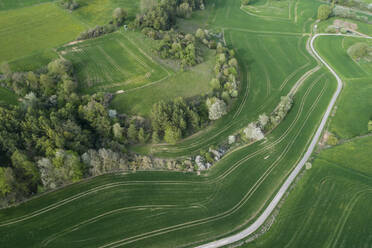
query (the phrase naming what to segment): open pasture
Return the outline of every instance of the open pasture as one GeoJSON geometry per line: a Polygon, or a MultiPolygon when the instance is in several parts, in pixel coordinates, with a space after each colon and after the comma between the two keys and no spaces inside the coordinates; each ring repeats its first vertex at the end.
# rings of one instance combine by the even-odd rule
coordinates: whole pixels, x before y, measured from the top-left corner
{"type": "Polygon", "coordinates": [[[160,156],[173,156],[193,153],[206,146],[218,143],[227,139],[227,137],[243,127],[263,113],[271,113],[278,103],[281,96],[286,95],[290,92],[292,88],[304,73],[316,66],[315,61],[303,50],[306,45],[307,37],[303,37],[294,35],[285,35],[273,36],[262,34],[254,34],[242,31],[229,30],[225,30],[225,36],[226,42],[236,49],[237,55],[241,66],[240,71],[242,80],[240,93],[236,102],[226,117],[214,123],[210,130],[201,133],[195,137],[189,138],[174,146],[160,146],[152,147],[152,151],[160,156]]]}
{"type": "Polygon", "coordinates": [[[243,248],[286,247],[360,247],[371,247],[372,243],[371,235],[372,229],[371,223],[372,215],[370,211],[366,211],[372,203],[372,167],[368,158],[372,147],[372,137],[367,137],[322,151],[315,160],[310,171],[306,171],[304,177],[290,194],[281,208],[274,224],[268,232],[243,248]]]}
{"type": "Polygon", "coordinates": [[[225,157],[211,170],[198,177],[193,174],[182,174],[174,172],[141,172],[123,175],[107,175],[73,185],[31,201],[18,207],[0,211],[0,243],[5,247],[21,246],[27,244],[28,247],[65,247],[68,243],[70,247],[168,247],[191,246],[236,232],[253,221],[275,193],[277,188],[296,164],[311,138],[335,88],[335,84],[324,70],[320,70],[303,83],[295,97],[296,104],[282,124],[264,140],[238,150],[225,157]],[[21,235],[24,239],[15,239],[21,235]],[[27,230],[38,230],[31,233],[27,230]]]}
{"type": "Polygon", "coordinates": [[[102,37],[67,46],[59,49],[59,53],[74,64],[76,69],[82,92],[91,94],[100,91],[111,92],[115,92],[119,90],[127,90],[143,86],[148,83],[158,81],[168,76],[167,71],[159,64],[152,60],[153,59],[139,49],[130,39],[126,37],[130,33],[115,33],[102,37]]]}
{"type": "Polygon", "coordinates": [[[177,71],[168,76],[167,77],[141,87],[127,90],[124,94],[116,95],[112,102],[112,107],[124,113],[144,116],[149,117],[153,105],[161,100],[166,101],[180,96],[186,98],[191,98],[199,95],[211,93],[212,89],[209,82],[211,81],[213,73],[213,68],[215,60],[213,52],[208,52],[205,57],[205,61],[204,62],[186,70],[187,71],[177,71]]]}
{"type": "Polygon", "coordinates": [[[366,78],[372,75],[372,62],[355,61],[348,55],[347,50],[350,46],[357,42],[363,42],[372,43],[367,39],[359,38],[343,37],[341,36],[331,37],[322,37],[318,39],[315,44],[317,50],[323,55],[326,60],[342,78],[346,81],[355,79],[360,78],[366,78]]]}
{"type": "Polygon", "coordinates": [[[17,96],[11,91],[2,87],[0,87],[0,105],[5,104],[14,104],[14,105],[18,103],[17,96]]]}
{"type": "Polygon", "coordinates": [[[371,41],[362,38],[340,37],[320,37],[315,44],[322,57],[335,69],[340,76],[344,78],[344,88],[340,98],[335,116],[331,118],[330,131],[334,133],[341,138],[349,138],[367,133],[368,122],[372,116],[372,101],[371,97],[372,91],[372,82],[371,78],[372,74],[372,62],[360,61],[353,60],[347,53],[347,49],[356,42],[362,42],[371,43],[371,41]]]}
{"type": "Polygon", "coordinates": [[[47,3],[24,8],[5,11],[0,11],[0,63],[15,60],[24,57],[41,50],[51,49],[74,39],[85,28],[80,22],[70,16],[68,12],[58,7],[53,3],[47,3]]]}
{"type": "Polygon", "coordinates": [[[294,16],[298,13],[295,13],[296,9],[296,5],[297,1],[289,0],[280,1],[272,0],[258,0],[252,2],[254,3],[242,7],[243,11],[252,16],[259,18],[263,18],[272,20],[276,19],[287,20],[292,20],[292,16],[294,16]]]}
{"type": "MultiPolygon", "coordinates": [[[[278,103],[281,96],[294,93],[294,106],[281,124],[262,140],[229,153],[210,170],[198,175],[172,172],[143,172],[106,175],[73,185],[32,200],[17,207],[0,211],[0,243],[2,247],[125,247],[191,247],[235,233],[252,223],[267,205],[304,153],[316,130],[327,106],[336,88],[336,81],[326,69],[317,67],[317,63],[306,51],[307,34],[319,3],[314,1],[298,1],[298,17],[297,22],[263,20],[249,15],[240,10],[240,0],[210,2],[215,7],[210,9],[210,26],[224,29],[226,43],[236,49],[242,77],[240,94],[230,113],[207,130],[174,146],[160,146],[153,150],[158,154],[166,156],[189,155],[201,149],[226,139],[231,134],[245,126],[263,112],[270,113],[278,103]]],[[[345,191],[345,184],[332,186],[325,193],[315,185],[322,187],[323,183],[315,181],[312,188],[306,188],[308,197],[315,191],[315,203],[323,204],[326,199],[333,200],[340,187],[345,191]]],[[[361,209],[371,203],[368,193],[362,192],[362,197],[352,201],[344,198],[341,204],[361,209]]],[[[333,244],[339,243],[344,223],[336,223],[338,232],[331,237],[333,244]]],[[[302,198],[305,203],[304,207],[311,206],[308,198],[302,198]]],[[[311,218],[307,221],[323,221],[323,218],[311,218]]],[[[332,171],[323,174],[336,177],[332,171]]],[[[323,228],[326,222],[320,222],[319,228],[323,228]]],[[[301,242],[301,236],[296,236],[296,242],[301,242]]],[[[314,168],[327,169],[314,164],[314,168]]],[[[353,197],[358,195],[350,189],[353,197]]],[[[347,217],[348,212],[344,210],[343,215],[347,217]]],[[[306,226],[315,227],[314,222],[306,226]]],[[[312,234],[306,229],[305,235],[312,234]]],[[[274,248],[282,243],[276,242],[274,248]]],[[[306,189],[302,183],[300,189],[306,189]]],[[[294,212],[287,212],[291,217],[294,212]]],[[[307,217],[306,213],[298,216],[307,217]]],[[[362,182],[367,184],[367,178],[362,182]]]]}
{"type": "Polygon", "coordinates": [[[372,35],[372,27],[370,24],[363,22],[349,19],[337,17],[330,17],[330,18],[326,20],[319,23],[318,27],[318,31],[321,32],[325,32],[328,26],[333,25],[336,20],[339,20],[354,24],[358,25],[356,31],[368,35],[372,35]]]}
{"type": "MultiPolygon", "coordinates": [[[[308,1],[298,0],[292,1],[291,16],[290,20],[277,18],[262,18],[251,15],[240,8],[241,6],[241,2],[236,0],[230,1],[216,0],[210,3],[215,7],[211,10],[210,23],[221,28],[227,28],[242,29],[254,33],[263,33],[267,32],[273,35],[286,33],[299,34],[310,32],[310,26],[316,19],[316,9],[321,3],[317,1],[308,1]]],[[[259,0],[258,3],[262,1],[259,0]]]]}
{"type": "Polygon", "coordinates": [[[47,2],[51,2],[55,0],[1,0],[0,3],[0,11],[8,10],[13,9],[27,7],[34,5],[43,3],[47,2]]]}
{"type": "Polygon", "coordinates": [[[208,24],[210,28],[217,28],[223,30],[225,38],[227,44],[235,49],[240,66],[241,80],[241,89],[237,100],[226,117],[213,123],[210,128],[182,141],[175,145],[136,147],[137,152],[152,153],[158,156],[167,157],[189,155],[197,152],[203,148],[227,140],[227,137],[243,127],[263,113],[271,113],[278,103],[281,96],[288,94],[291,89],[304,74],[315,67],[316,63],[306,50],[307,34],[310,30],[310,24],[315,21],[316,10],[320,3],[313,1],[296,1],[297,9],[297,21],[279,20],[269,20],[249,15],[240,9],[241,5],[239,0],[228,1],[214,0],[208,4],[204,14],[208,17],[208,24]]]}
{"type": "Polygon", "coordinates": [[[48,50],[44,50],[33,52],[28,55],[15,60],[10,61],[9,64],[13,72],[14,71],[21,71],[19,72],[28,71],[34,71],[39,69],[46,65],[52,61],[58,58],[58,54],[55,51],[55,49],[46,49],[48,50]]]}
{"type": "Polygon", "coordinates": [[[80,19],[84,22],[89,24],[93,26],[106,24],[112,20],[112,14],[114,9],[120,7],[126,9],[128,12],[128,17],[131,19],[135,18],[136,13],[138,13],[140,8],[140,0],[79,0],[80,7],[73,12],[73,15],[80,19]]]}

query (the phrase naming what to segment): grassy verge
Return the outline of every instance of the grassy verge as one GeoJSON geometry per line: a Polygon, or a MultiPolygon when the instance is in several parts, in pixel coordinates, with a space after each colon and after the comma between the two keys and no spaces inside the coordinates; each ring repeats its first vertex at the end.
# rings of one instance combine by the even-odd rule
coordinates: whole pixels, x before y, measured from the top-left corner
{"type": "Polygon", "coordinates": [[[368,122],[372,116],[372,111],[370,107],[372,105],[372,101],[370,96],[372,93],[372,82],[370,78],[372,74],[372,63],[365,61],[354,61],[347,53],[347,49],[356,42],[365,42],[370,43],[370,41],[362,38],[328,37],[320,37],[316,42],[316,47],[321,54],[343,79],[344,83],[344,89],[342,93],[337,107],[336,114],[332,117],[330,125],[330,131],[335,133],[339,137],[343,139],[365,134],[368,132],[368,122]]]}

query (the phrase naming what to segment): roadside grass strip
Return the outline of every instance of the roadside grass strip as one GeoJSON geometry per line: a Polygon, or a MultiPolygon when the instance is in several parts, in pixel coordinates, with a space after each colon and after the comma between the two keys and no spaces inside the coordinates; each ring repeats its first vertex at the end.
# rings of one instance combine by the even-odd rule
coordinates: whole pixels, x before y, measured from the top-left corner
{"type": "Polygon", "coordinates": [[[244,248],[253,247],[258,248],[271,247],[275,244],[284,247],[326,247],[339,247],[343,245],[350,247],[369,247],[372,243],[370,235],[371,229],[370,223],[372,219],[371,212],[365,211],[372,202],[372,171],[367,160],[360,161],[361,153],[367,153],[371,148],[371,136],[323,151],[314,161],[312,169],[306,172],[304,177],[294,189],[284,203],[273,225],[268,232],[249,244],[243,245],[244,248]]]}
{"type": "Polygon", "coordinates": [[[347,50],[349,47],[357,42],[362,42],[372,44],[372,40],[370,39],[345,36],[347,37],[328,36],[330,37],[321,37],[315,44],[317,48],[322,55],[328,62],[344,79],[344,89],[341,95],[334,117],[332,117],[330,124],[330,131],[336,134],[341,139],[347,139],[356,136],[364,135],[368,133],[368,121],[370,120],[372,112],[371,111],[372,99],[370,96],[372,93],[372,82],[371,78],[372,72],[372,62],[355,61],[348,55],[347,50]]]}

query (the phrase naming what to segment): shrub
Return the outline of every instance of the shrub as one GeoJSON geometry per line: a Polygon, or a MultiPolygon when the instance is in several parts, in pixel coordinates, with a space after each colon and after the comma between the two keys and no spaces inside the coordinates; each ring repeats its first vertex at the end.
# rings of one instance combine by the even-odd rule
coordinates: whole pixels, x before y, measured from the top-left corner
{"type": "Polygon", "coordinates": [[[264,138],[264,135],[260,127],[259,127],[254,123],[250,123],[243,131],[246,139],[253,140],[260,140],[264,138]]]}
{"type": "Polygon", "coordinates": [[[215,120],[219,119],[224,115],[227,113],[227,107],[225,102],[215,97],[211,98],[210,97],[207,101],[207,105],[209,110],[209,119],[211,120],[215,120]]]}
{"type": "Polygon", "coordinates": [[[356,43],[350,47],[349,48],[347,51],[350,57],[354,59],[360,59],[367,55],[368,51],[368,44],[360,42],[356,43]]]}
{"type": "Polygon", "coordinates": [[[182,133],[180,129],[176,127],[172,126],[167,126],[165,130],[164,139],[167,143],[172,144],[176,144],[178,140],[182,137],[182,133]]]}
{"type": "Polygon", "coordinates": [[[331,25],[327,27],[325,31],[325,32],[330,33],[337,33],[338,31],[338,30],[335,26],[331,25]]]}
{"type": "Polygon", "coordinates": [[[77,9],[80,6],[79,3],[76,2],[76,0],[61,0],[60,3],[63,7],[67,9],[72,11],[73,10],[77,9]]]}
{"type": "Polygon", "coordinates": [[[338,144],[338,139],[334,134],[330,134],[327,140],[327,144],[331,146],[334,146],[338,144]]]}
{"type": "Polygon", "coordinates": [[[127,11],[122,8],[116,8],[113,12],[113,22],[116,26],[120,26],[125,21],[128,16],[128,15],[127,11]]]}
{"type": "Polygon", "coordinates": [[[244,6],[249,5],[251,1],[252,0],[241,0],[241,4],[244,6]]]}
{"type": "Polygon", "coordinates": [[[100,26],[96,26],[96,27],[83,32],[78,36],[77,40],[83,40],[98,37],[102,35],[114,32],[116,28],[115,27],[115,26],[111,24],[106,24],[108,25],[100,26]]]}
{"type": "Polygon", "coordinates": [[[327,20],[330,15],[332,11],[329,5],[320,5],[318,9],[318,19],[323,20],[327,20]]]}

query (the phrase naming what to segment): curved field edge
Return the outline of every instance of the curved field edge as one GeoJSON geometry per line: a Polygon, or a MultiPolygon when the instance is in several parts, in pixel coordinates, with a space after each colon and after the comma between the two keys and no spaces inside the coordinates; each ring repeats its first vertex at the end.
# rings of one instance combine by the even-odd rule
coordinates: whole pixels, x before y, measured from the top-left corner
{"type": "MultiPolygon", "coordinates": [[[[207,6],[205,15],[208,17],[206,24],[208,28],[222,29],[225,34],[225,40],[230,47],[237,50],[237,59],[239,60],[242,82],[242,87],[238,99],[228,115],[224,118],[212,124],[208,129],[198,133],[174,145],[139,146],[134,148],[135,152],[148,154],[152,154],[158,157],[168,157],[183,156],[191,154],[195,154],[201,149],[206,146],[214,145],[226,140],[229,135],[238,130],[251,121],[256,119],[263,112],[270,113],[275,107],[282,95],[286,95],[301,76],[315,65],[315,61],[306,53],[306,36],[310,34],[310,25],[315,19],[315,10],[320,3],[311,1],[296,1],[298,6],[297,21],[293,17],[291,21],[281,21],[275,22],[268,20],[259,19],[248,15],[240,9],[240,1],[236,0],[227,2],[219,0],[211,1],[207,6]],[[255,44],[235,37],[231,40],[231,34],[235,35],[240,33],[248,37],[258,37],[263,41],[259,48],[262,51],[260,56],[252,58],[249,53],[254,47],[248,48],[255,44]],[[272,65],[268,66],[274,71],[274,78],[266,79],[265,67],[268,60],[280,60],[284,57],[289,56],[296,59],[296,63],[292,63],[286,67],[285,64],[272,65]],[[279,83],[285,82],[286,89],[273,90],[269,96],[266,96],[267,92],[266,86],[268,81],[279,83]],[[257,60],[258,67],[261,68],[259,73],[251,73],[257,78],[250,78],[250,73],[252,60],[257,60]],[[272,46],[269,41],[274,37],[278,39],[275,44],[280,44],[285,47],[277,50],[270,49],[272,46]],[[289,50],[285,46],[289,46],[286,40],[296,37],[301,40],[297,45],[292,45],[289,50]],[[250,94],[259,92],[263,93],[260,97],[254,98],[257,102],[253,102],[250,94]],[[298,64],[298,57],[302,57],[304,63],[298,64]],[[294,52],[291,55],[282,53],[282,49],[288,52],[294,52]],[[283,68],[291,70],[283,75],[283,68]],[[309,62],[311,63],[306,68],[302,67],[309,62]],[[227,121],[233,119],[234,123],[227,121]],[[269,44],[265,44],[267,39],[269,44]],[[244,101],[245,97],[249,101],[244,101]],[[239,55],[240,52],[245,55],[239,55]],[[296,50],[292,49],[296,46],[296,50]],[[297,69],[301,68],[301,72],[297,69]]],[[[287,59],[282,61],[287,63],[287,59]]]]}
{"type": "Polygon", "coordinates": [[[368,159],[361,159],[369,153],[372,145],[372,137],[365,137],[321,152],[314,161],[311,169],[305,171],[305,175],[290,194],[280,209],[274,223],[268,232],[249,244],[244,245],[241,247],[271,247],[275,244],[281,247],[315,247],[339,247],[343,245],[347,247],[370,247],[372,243],[370,235],[372,230],[370,224],[372,217],[371,213],[363,210],[368,208],[372,201],[372,171],[368,159]]]}
{"type": "MultiPolygon", "coordinates": [[[[307,209],[306,220],[304,220],[304,216],[297,216],[295,221],[291,222],[286,227],[285,236],[277,234],[277,227],[291,218],[287,213],[284,219],[281,213],[278,215],[279,223],[275,224],[272,230],[246,247],[272,247],[271,241],[275,240],[275,243],[279,243],[284,247],[306,247],[312,239],[311,246],[315,244],[319,247],[337,247],[341,245],[354,246],[356,242],[358,247],[367,247],[371,245],[372,241],[368,232],[368,224],[372,217],[370,214],[360,219],[360,211],[353,209],[361,205],[372,200],[371,175],[371,168],[368,153],[371,146],[371,137],[366,135],[343,141],[344,143],[326,150],[321,151],[315,160],[313,166],[332,167],[359,177],[353,184],[346,182],[339,184],[336,192],[334,192],[335,183],[332,176],[325,177],[317,176],[322,179],[322,191],[320,186],[315,188],[319,192],[331,190],[333,193],[328,192],[327,197],[332,194],[332,200],[326,200],[327,204],[318,204],[325,201],[320,199],[315,201],[315,206],[311,206],[312,210],[307,209]],[[326,181],[331,181],[332,178],[332,187],[323,187],[326,181]],[[320,221],[327,224],[322,229],[322,224],[313,224],[320,221]],[[342,209],[344,212],[336,211],[333,209],[342,209]],[[348,235],[351,233],[358,233],[358,235],[348,235]],[[358,201],[363,198],[363,204],[358,201]],[[322,215],[321,217],[315,216],[315,214],[322,215]],[[364,184],[367,178],[367,185],[364,184]],[[345,186],[350,184],[350,188],[345,186]],[[354,189],[353,193],[348,193],[354,189]],[[313,227],[318,225],[318,229],[313,227]],[[346,198],[347,202],[342,201],[346,198]],[[332,225],[333,221],[337,224],[332,225]],[[296,225],[301,227],[293,227],[296,225]]],[[[342,65],[340,59],[335,60],[330,58],[339,58],[340,56],[348,56],[344,60],[346,65],[352,70],[357,62],[352,60],[348,55],[339,48],[337,41],[348,39],[355,41],[365,41],[370,42],[371,37],[341,36],[329,35],[318,39],[317,47],[321,47],[326,40],[329,49],[321,48],[322,56],[331,62],[333,68],[338,69],[342,65]],[[334,39],[333,43],[333,49],[329,46],[331,39],[334,39]],[[327,57],[330,53],[332,56],[327,57]]],[[[297,188],[296,203],[292,202],[290,207],[286,202],[279,212],[287,212],[289,208],[296,213],[295,205],[308,199],[304,192],[299,193],[297,188]]],[[[355,121],[352,115],[343,115],[343,124],[355,121]]],[[[351,99],[342,94],[339,101],[350,101],[351,99]]],[[[347,75],[350,70],[336,70],[341,72],[342,76],[347,75]]],[[[345,79],[346,86],[356,82],[345,79]]],[[[359,74],[360,77],[358,81],[362,82],[364,77],[359,74]]],[[[331,130],[338,124],[331,123],[331,130]]],[[[305,191],[305,185],[299,191],[305,191]]],[[[367,97],[358,100],[362,101],[369,98],[367,97]]],[[[307,186],[313,190],[314,186],[307,186]]],[[[311,198],[316,198],[315,194],[311,198]]]]}
{"type": "Polygon", "coordinates": [[[371,44],[372,40],[360,37],[348,36],[332,36],[328,37],[321,37],[315,45],[321,54],[344,79],[344,88],[337,105],[334,116],[332,117],[330,122],[329,131],[333,133],[340,139],[349,139],[356,136],[364,135],[368,133],[368,122],[370,119],[372,113],[369,106],[372,104],[370,96],[372,89],[372,83],[370,76],[372,73],[372,63],[363,61],[354,61],[347,53],[347,49],[356,42],[362,42],[371,44]],[[353,99],[359,99],[356,101],[353,99]]]}
{"type": "MultiPolygon", "coordinates": [[[[150,213],[142,212],[136,224],[124,222],[111,224],[113,229],[116,225],[121,226],[121,235],[129,236],[140,231],[141,235],[135,239],[135,234],[128,240],[120,242],[131,246],[129,242],[135,240],[137,245],[147,245],[151,243],[159,247],[170,246],[175,242],[184,244],[202,230],[213,230],[221,235],[233,226],[256,215],[276,191],[271,185],[280,185],[287,176],[291,167],[297,163],[298,156],[304,152],[303,148],[309,140],[300,139],[299,133],[312,136],[314,125],[319,119],[323,112],[319,107],[328,102],[329,96],[333,91],[331,84],[325,84],[326,80],[308,80],[305,85],[300,89],[298,103],[286,120],[280,130],[276,131],[263,147],[261,143],[253,147],[248,147],[221,161],[220,165],[216,166],[209,177],[202,177],[190,176],[198,182],[187,182],[181,187],[161,185],[161,178],[162,172],[139,173],[120,176],[122,181],[130,183],[131,178],[148,177],[156,178],[159,182],[147,183],[144,179],[139,185],[125,186],[121,189],[94,193],[95,198],[86,197],[57,209],[27,220],[0,228],[5,232],[8,228],[15,230],[14,235],[20,235],[23,229],[44,221],[50,223],[48,231],[38,232],[45,237],[57,234],[62,231],[57,231],[77,224],[82,221],[112,210],[119,207],[136,206],[140,209],[150,201],[155,209],[157,205],[200,206],[193,207],[188,211],[173,209],[176,213],[171,219],[168,214],[158,215],[158,222],[143,222],[150,213]],[[60,220],[60,217],[71,211],[72,207],[74,211],[74,218],[60,220]],[[85,215],[77,214],[89,206],[100,206],[94,211],[85,211],[85,215]],[[184,230],[188,230],[183,239],[177,238],[184,230]],[[269,152],[273,158],[264,160],[269,152]],[[196,194],[200,194],[202,200],[197,199],[196,194]],[[166,232],[158,231],[167,228],[166,232]],[[57,226],[50,224],[59,222],[57,226]],[[181,225],[178,230],[175,226],[181,225]],[[247,186],[251,189],[248,193],[247,186]],[[226,196],[230,200],[226,202],[226,196]],[[158,240],[159,235],[163,238],[158,240]],[[166,244],[162,242],[172,242],[166,244]],[[217,225],[220,229],[216,230],[217,225]],[[18,226],[14,229],[14,225],[18,226]]],[[[104,233],[100,230],[99,240],[86,241],[99,244],[109,239],[116,240],[112,233],[104,233]]],[[[28,242],[30,246],[34,242],[30,236],[24,240],[14,240],[9,235],[4,237],[9,245],[14,245],[18,242],[28,242]]],[[[6,210],[8,218],[12,215],[13,210],[22,209],[26,212],[27,207],[20,206],[20,208],[6,210]]],[[[58,242],[50,244],[57,247],[67,243],[62,242],[63,237],[59,237],[58,242]]],[[[202,240],[211,238],[208,233],[203,233],[202,240]]],[[[81,230],[88,233],[95,232],[94,228],[81,230]]],[[[71,242],[72,237],[68,236],[65,242],[71,242]]],[[[169,174],[171,181],[176,174],[169,174]]]]}
{"type": "MultiPolygon", "coordinates": [[[[326,106],[334,89],[332,78],[323,70],[321,70],[303,84],[296,95],[295,106],[284,122],[266,140],[236,152],[225,158],[207,175],[195,179],[198,183],[203,182],[202,186],[196,186],[194,182],[178,187],[171,185],[160,185],[156,182],[141,186],[131,187],[125,185],[118,191],[100,193],[93,190],[92,193],[102,196],[81,200],[73,207],[75,213],[87,209],[91,206],[97,206],[84,214],[68,219],[64,217],[71,213],[71,204],[66,204],[62,210],[58,209],[58,213],[54,211],[31,218],[19,223],[15,233],[3,237],[2,243],[6,241],[8,245],[19,245],[26,242],[31,246],[35,246],[34,233],[26,235],[24,240],[14,240],[12,236],[23,233],[37,223],[48,223],[50,229],[42,231],[43,226],[40,227],[37,240],[43,240],[42,244],[53,246],[62,246],[73,241],[79,241],[74,245],[88,244],[100,245],[104,247],[131,246],[134,242],[139,246],[145,246],[150,244],[156,247],[191,245],[189,241],[196,237],[202,242],[226,235],[237,225],[241,227],[248,224],[244,220],[253,221],[255,217],[265,207],[276,192],[275,188],[279,187],[297,163],[299,158],[304,152],[324,112],[321,106],[326,106]],[[89,226],[89,230],[78,224],[120,208],[126,208],[132,207],[138,211],[137,222],[123,215],[116,220],[108,218],[99,220],[102,226],[111,225],[110,230],[100,230],[98,223],[89,226]],[[156,221],[150,223],[145,221],[149,218],[153,218],[156,214],[156,221]],[[200,194],[200,197],[194,197],[188,198],[188,194],[200,194]],[[159,209],[163,209],[161,213],[153,213],[159,209]],[[175,207],[170,211],[163,210],[171,207],[175,207]],[[73,230],[75,225],[79,225],[79,229],[73,230]]],[[[122,180],[127,180],[140,174],[123,175],[122,180]]],[[[162,173],[140,173],[141,178],[144,174],[157,175],[162,173]]],[[[3,228],[6,233],[6,222],[3,228]]]]}

